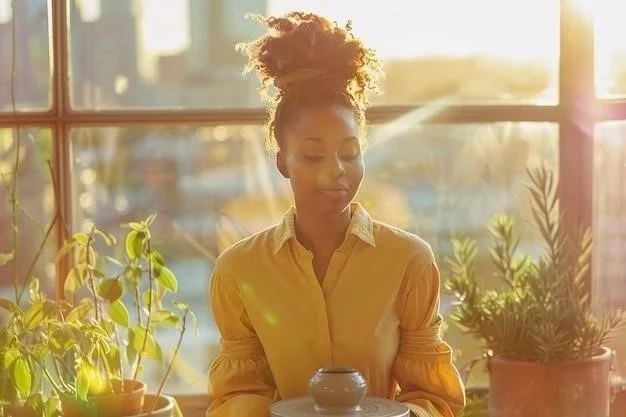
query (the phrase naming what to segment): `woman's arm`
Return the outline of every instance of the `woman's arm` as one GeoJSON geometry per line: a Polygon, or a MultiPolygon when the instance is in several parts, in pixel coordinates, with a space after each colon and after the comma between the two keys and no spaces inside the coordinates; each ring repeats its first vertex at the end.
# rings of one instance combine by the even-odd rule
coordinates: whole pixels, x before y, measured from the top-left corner
{"type": "Polygon", "coordinates": [[[440,274],[432,251],[428,248],[427,253],[418,255],[410,262],[406,275],[398,306],[399,310],[401,334],[399,350],[393,368],[394,375],[401,389],[400,393],[396,399],[406,404],[417,417],[452,417],[460,414],[465,404],[464,388],[457,370],[452,363],[452,349],[441,339],[441,317],[439,312],[440,296],[440,274]]]}
{"type": "Polygon", "coordinates": [[[220,351],[210,367],[209,377],[212,393],[212,402],[207,413],[207,417],[263,417],[269,414],[269,407],[275,397],[275,387],[270,369],[262,347],[248,318],[235,281],[223,261],[218,259],[210,284],[210,302],[215,322],[221,335],[220,351]]]}

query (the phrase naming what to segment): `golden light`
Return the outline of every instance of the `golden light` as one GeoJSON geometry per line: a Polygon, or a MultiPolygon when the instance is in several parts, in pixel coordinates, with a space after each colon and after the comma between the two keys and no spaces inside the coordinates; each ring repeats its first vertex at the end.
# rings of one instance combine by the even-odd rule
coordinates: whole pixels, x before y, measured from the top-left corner
{"type": "Polygon", "coordinates": [[[430,55],[461,56],[480,54],[512,59],[553,60],[556,55],[559,9],[559,0],[437,0],[386,0],[384,8],[378,2],[322,0],[269,0],[269,14],[281,13],[295,9],[315,11],[337,20],[340,24],[352,19],[354,30],[384,59],[411,58],[430,55]]]}
{"type": "Polygon", "coordinates": [[[141,36],[144,52],[159,55],[173,55],[181,52],[189,47],[190,41],[190,24],[189,4],[188,0],[141,0],[141,36]]]}
{"type": "Polygon", "coordinates": [[[0,0],[0,24],[8,23],[8,22],[12,20],[12,14],[11,0],[0,0]]]}

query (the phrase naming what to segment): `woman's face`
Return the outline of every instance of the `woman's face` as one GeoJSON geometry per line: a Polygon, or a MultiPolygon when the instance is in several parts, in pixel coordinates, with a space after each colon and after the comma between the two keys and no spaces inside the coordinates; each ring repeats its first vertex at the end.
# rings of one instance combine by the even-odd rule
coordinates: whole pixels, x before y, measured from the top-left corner
{"type": "Polygon", "coordinates": [[[309,109],[301,111],[283,130],[282,146],[277,156],[277,166],[282,175],[290,180],[291,185],[298,210],[314,211],[325,216],[343,212],[353,200],[361,184],[364,174],[364,166],[361,147],[361,130],[354,114],[350,109],[340,106],[309,109]]]}

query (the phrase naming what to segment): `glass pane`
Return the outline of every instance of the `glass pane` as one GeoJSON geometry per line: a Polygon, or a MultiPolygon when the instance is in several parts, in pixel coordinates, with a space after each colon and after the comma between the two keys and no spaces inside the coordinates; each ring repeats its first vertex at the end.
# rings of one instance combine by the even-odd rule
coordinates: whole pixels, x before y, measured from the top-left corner
{"type": "Polygon", "coordinates": [[[596,93],[603,98],[616,98],[626,96],[626,39],[623,28],[623,18],[626,8],[624,4],[610,0],[594,0],[593,4],[589,1],[589,12],[593,14],[595,23],[596,61],[596,93]]]}
{"type": "MultiPolygon", "coordinates": [[[[143,217],[154,211],[158,212],[154,230],[155,246],[160,248],[179,279],[179,298],[191,305],[199,319],[201,335],[185,337],[181,361],[167,387],[168,392],[206,392],[208,364],[217,351],[218,337],[207,303],[208,281],[215,257],[231,243],[278,221],[292,201],[288,182],[277,173],[272,159],[265,152],[262,127],[258,126],[210,126],[195,128],[181,127],[120,127],[75,129],[72,134],[75,215],[74,226],[85,229],[93,223],[108,230],[116,230],[118,224],[143,217]]],[[[528,218],[525,167],[547,162],[556,165],[556,126],[545,123],[509,123],[453,125],[419,125],[393,123],[372,127],[366,159],[368,176],[358,198],[376,218],[417,233],[431,243],[441,262],[450,252],[450,236],[457,232],[481,238],[489,236],[484,225],[494,213],[507,212],[519,219],[528,218]]],[[[479,350],[472,340],[452,328],[448,339],[470,360],[479,350]]],[[[528,237],[524,242],[532,242],[533,236],[520,219],[519,223],[528,237]]],[[[444,309],[449,307],[451,300],[444,300],[444,309]]],[[[163,343],[173,343],[174,338],[163,343]]]]}
{"type": "Polygon", "coordinates": [[[14,1],[8,0],[0,0],[0,112],[12,111],[14,100],[16,109],[23,111],[48,109],[51,104],[51,55],[49,28],[49,12],[47,0],[14,1]]]}
{"type": "MultiPolygon", "coordinates": [[[[594,166],[594,180],[593,184],[594,194],[593,223],[594,231],[593,275],[597,297],[607,307],[626,308],[626,122],[607,122],[598,124],[595,131],[594,166]]],[[[617,357],[620,362],[622,375],[626,378],[626,331],[623,337],[615,338],[614,342],[619,349],[617,357]]]]}
{"type": "Polygon", "coordinates": [[[16,272],[21,287],[28,271],[40,280],[41,288],[53,295],[56,287],[56,275],[54,266],[51,262],[55,253],[55,237],[53,233],[45,240],[46,231],[54,214],[54,196],[49,168],[47,162],[51,157],[51,131],[47,129],[28,128],[20,129],[19,141],[16,129],[0,129],[0,254],[7,254],[17,248],[14,260],[0,267],[0,297],[15,300],[14,281],[16,272]],[[15,212],[17,232],[13,234],[13,216],[15,212]],[[16,159],[19,155],[19,162],[16,177],[16,159]],[[38,251],[43,242],[43,249],[38,257],[38,251]],[[14,194],[16,202],[14,206],[11,202],[14,194]]]}
{"type": "Polygon", "coordinates": [[[262,26],[243,17],[248,12],[278,14],[294,8],[318,11],[342,24],[352,18],[355,32],[377,51],[385,65],[387,76],[382,86],[386,93],[375,102],[380,105],[413,104],[444,98],[459,103],[517,102],[552,103],[556,102],[558,50],[558,0],[482,0],[469,2],[465,0],[388,0],[383,7],[379,2],[319,0],[213,0],[144,0],[132,2],[125,0],[76,0],[70,2],[70,21],[72,81],[72,104],[78,108],[212,108],[260,106],[256,77],[240,77],[245,61],[234,49],[236,42],[248,40],[261,33],[262,26]]]}

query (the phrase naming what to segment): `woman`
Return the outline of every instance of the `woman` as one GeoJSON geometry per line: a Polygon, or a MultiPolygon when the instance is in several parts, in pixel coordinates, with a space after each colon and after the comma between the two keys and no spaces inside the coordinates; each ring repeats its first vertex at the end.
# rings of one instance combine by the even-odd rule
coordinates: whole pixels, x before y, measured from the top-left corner
{"type": "Polygon", "coordinates": [[[276,168],[291,184],[296,206],[286,213],[281,223],[236,243],[221,254],[215,266],[210,289],[211,307],[222,338],[220,352],[209,369],[213,400],[207,415],[213,417],[266,416],[272,401],[307,395],[307,382],[317,368],[331,366],[359,368],[368,382],[368,395],[394,399],[405,403],[419,417],[457,415],[464,406],[464,391],[457,371],[451,362],[451,349],[440,337],[439,293],[440,275],[430,246],[418,237],[375,220],[354,199],[364,176],[362,151],[365,129],[366,96],[372,90],[379,67],[374,53],[352,34],[349,24],[344,29],[313,13],[292,12],[282,17],[258,18],[270,28],[267,34],[241,48],[250,58],[249,68],[256,69],[264,88],[273,85],[277,92],[269,101],[268,137],[276,152],[276,168]]]}

